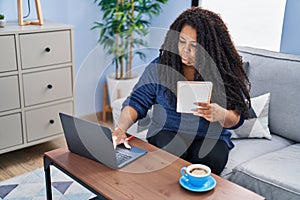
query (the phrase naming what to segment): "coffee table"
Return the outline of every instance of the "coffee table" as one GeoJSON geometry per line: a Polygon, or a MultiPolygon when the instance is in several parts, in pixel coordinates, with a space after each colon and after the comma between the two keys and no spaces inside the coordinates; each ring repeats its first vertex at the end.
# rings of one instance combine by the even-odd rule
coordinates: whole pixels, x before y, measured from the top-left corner
{"type": "Polygon", "coordinates": [[[113,170],[97,162],[78,155],[71,152],[66,148],[61,148],[44,153],[44,164],[46,187],[47,199],[52,200],[51,181],[50,166],[53,165],[99,197],[107,199],[170,199],[174,200],[179,199],[216,199],[229,200],[266,199],[255,193],[216,175],[212,174],[217,183],[215,188],[206,192],[192,192],[180,186],[179,181],[181,176],[180,169],[184,166],[190,165],[190,163],[137,138],[131,139],[131,144],[147,150],[147,154],[119,170],[113,170]]]}

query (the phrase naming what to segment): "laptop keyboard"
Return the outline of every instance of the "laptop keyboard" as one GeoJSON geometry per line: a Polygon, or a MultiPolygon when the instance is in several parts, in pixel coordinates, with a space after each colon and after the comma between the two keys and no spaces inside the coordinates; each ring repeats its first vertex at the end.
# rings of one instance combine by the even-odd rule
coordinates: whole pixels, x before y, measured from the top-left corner
{"type": "Polygon", "coordinates": [[[124,162],[130,159],[131,158],[133,157],[128,155],[127,155],[119,151],[117,151],[116,154],[117,163],[119,164],[124,162]]]}

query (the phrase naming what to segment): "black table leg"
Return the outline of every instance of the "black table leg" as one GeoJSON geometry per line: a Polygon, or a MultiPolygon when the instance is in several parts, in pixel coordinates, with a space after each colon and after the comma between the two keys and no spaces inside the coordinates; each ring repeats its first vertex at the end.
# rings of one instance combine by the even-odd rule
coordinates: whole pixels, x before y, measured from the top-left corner
{"type": "Polygon", "coordinates": [[[90,200],[106,200],[106,198],[102,195],[100,194],[92,188],[87,185],[75,176],[63,168],[58,165],[54,162],[47,158],[47,156],[45,156],[43,157],[44,165],[45,176],[46,190],[46,194],[47,200],[52,200],[52,194],[51,179],[50,166],[52,165],[76,181],[81,185],[89,190],[93,193],[98,195],[90,200]]]}
{"type": "Polygon", "coordinates": [[[44,166],[45,176],[46,190],[46,194],[47,200],[52,200],[52,195],[51,182],[51,178],[50,169],[51,161],[47,159],[48,158],[44,156],[43,161],[44,159],[44,166]]]}

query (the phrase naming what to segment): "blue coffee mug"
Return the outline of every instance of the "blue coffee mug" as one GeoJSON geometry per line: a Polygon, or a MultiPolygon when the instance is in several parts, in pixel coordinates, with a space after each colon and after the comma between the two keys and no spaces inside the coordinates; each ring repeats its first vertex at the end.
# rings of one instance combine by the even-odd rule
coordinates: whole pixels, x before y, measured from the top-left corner
{"type": "Polygon", "coordinates": [[[185,177],[186,181],[192,185],[198,187],[203,186],[207,181],[211,173],[211,169],[207,166],[202,164],[192,164],[190,165],[182,168],[181,171],[182,176],[185,177]]]}

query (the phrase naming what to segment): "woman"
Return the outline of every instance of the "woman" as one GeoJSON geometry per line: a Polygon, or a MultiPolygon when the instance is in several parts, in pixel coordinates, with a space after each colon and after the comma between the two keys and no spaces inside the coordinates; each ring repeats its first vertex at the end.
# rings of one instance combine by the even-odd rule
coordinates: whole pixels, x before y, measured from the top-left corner
{"type": "Polygon", "coordinates": [[[164,149],[193,163],[207,164],[215,174],[220,174],[227,163],[229,150],[235,147],[230,139],[231,134],[228,129],[233,129],[239,127],[247,117],[250,104],[250,99],[247,87],[248,79],[243,68],[242,60],[232,42],[226,26],[219,16],[212,12],[198,7],[194,7],[183,12],[171,25],[160,51],[160,55],[146,69],[131,94],[124,103],[119,121],[113,133],[114,145],[124,141],[125,146],[129,147],[126,131],[135,121],[144,117],[153,105],[153,113],[152,122],[148,130],[147,137],[148,142],[160,148],[164,149]],[[177,81],[211,81],[213,85],[211,103],[196,103],[193,114],[180,113],[176,112],[176,87],[177,81]]]}

